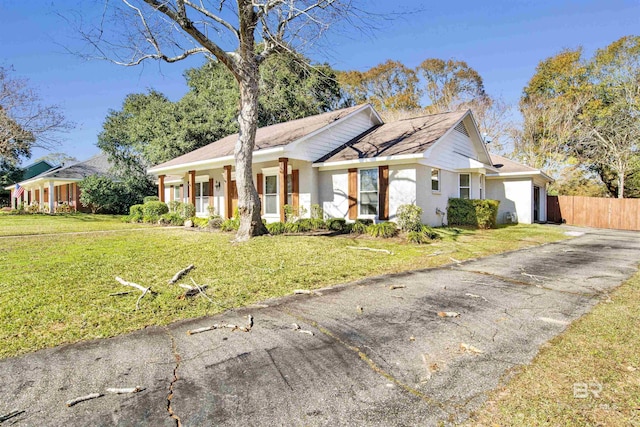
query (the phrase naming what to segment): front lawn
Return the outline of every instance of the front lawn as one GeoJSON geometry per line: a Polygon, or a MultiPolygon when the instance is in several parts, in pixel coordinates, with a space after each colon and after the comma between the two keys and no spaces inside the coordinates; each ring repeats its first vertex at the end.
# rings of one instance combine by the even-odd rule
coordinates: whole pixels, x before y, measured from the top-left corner
{"type": "Polygon", "coordinates": [[[58,214],[54,215],[38,214],[23,215],[7,214],[0,214],[0,236],[38,235],[43,234],[50,234],[70,232],[80,232],[114,230],[140,228],[141,224],[136,224],[126,223],[122,221],[123,216],[115,215],[98,215],[78,213],[76,214],[58,214]]]}
{"type": "Polygon", "coordinates": [[[638,273],[585,316],[572,323],[563,334],[553,339],[543,348],[530,365],[522,368],[512,380],[491,395],[488,403],[472,417],[468,425],[478,426],[640,426],[640,304],[640,273],[638,273]]]}
{"type": "MultiPolygon", "coordinates": [[[[69,342],[111,336],[153,325],[161,325],[182,319],[214,314],[232,308],[287,294],[298,288],[313,289],[374,275],[435,266],[566,238],[561,228],[535,225],[520,225],[485,231],[461,231],[442,229],[443,239],[428,245],[412,245],[398,239],[389,240],[347,236],[341,237],[265,236],[237,245],[229,243],[233,234],[201,232],[181,229],[149,228],[144,230],[21,237],[0,238],[0,259],[3,269],[0,287],[0,357],[6,357],[69,342]],[[200,284],[208,284],[213,303],[201,297],[178,299],[185,289],[166,283],[176,272],[192,263],[197,268],[179,282],[191,284],[190,277],[200,284]],[[140,310],[134,310],[139,291],[123,296],[108,296],[114,292],[131,290],[114,281],[115,276],[153,288],[158,294],[142,299],[140,310]],[[349,249],[350,245],[391,250],[393,254],[349,249]]],[[[38,220],[59,217],[31,217],[38,220]]],[[[62,224],[68,219],[60,217],[62,224]]]]}

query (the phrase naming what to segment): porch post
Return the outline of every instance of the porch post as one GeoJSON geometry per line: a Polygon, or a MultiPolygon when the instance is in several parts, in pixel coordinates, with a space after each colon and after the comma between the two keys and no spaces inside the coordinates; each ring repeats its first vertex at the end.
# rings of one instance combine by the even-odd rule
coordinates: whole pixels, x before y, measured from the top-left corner
{"type": "Polygon", "coordinates": [[[231,165],[224,166],[225,186],[225,218],[229,219],[233,217],[232,207],[232,203],[231,180],[231,165]]]}
{"type": "Polygon", "coordinates": [[[280,221],[285,223],[286,217],[285,219],[284,205],[288,204],[287,197],[287,184],[288,162],[288,158],[279,158],[279,193],[280,204],[279,208],[280,214],[280,221]]]}
{"type": "Polygon", "coordinates": [[[49,183],[49,195],[48,193],[49,198],[48,202],[49,206],[49,213],[51,214],[55,213],[54,194],[54,182],[52,181],[50,182],[49,183]]]}
{"type": "Polygon", "coordinates": [[[158,178],[158,196],[160,201],[163,202],[165,201],[165,192],[164,183],[165,175],[159,175],[158,178]]]}
{"type": "Polygon", "coordinates": [[[39,207],[41,211],[44,209],[44,201],[45,203],[44,196],[44,185],[40,185],[38,191],[38,200],[39,207]]]}
{"type": "Polygon", "coordinates": [[[188,172],[189,174],[189,202],[194,206],[196,205],[195,190],[195,179],[196,171],[192,170],[188,172]]]}

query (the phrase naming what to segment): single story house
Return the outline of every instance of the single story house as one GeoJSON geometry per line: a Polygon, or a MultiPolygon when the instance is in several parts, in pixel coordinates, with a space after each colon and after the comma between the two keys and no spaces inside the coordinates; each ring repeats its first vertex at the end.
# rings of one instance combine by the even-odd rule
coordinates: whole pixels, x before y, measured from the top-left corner
{"type": "MultiPolygon", "coordinates": [[[[398,207],[404,204],[415,204],[423,209],[422,222],[435,226],[446,224],[446,209],[449,198],[463,198],[484,199],[489,193],[488,185],[499,185],[501,171],[495,167],[470,111],[450,112],[385,123],[371,105],[365,104],[261,128],[257,130],[253,164],[253,180],[262,201],[262,216],[269,222],[284,221],[284,205],[291,205],[303,216],[309,216],[312,205],[321,205],[325,216],[350,220],[365,218],[377,221],[395,220],[398,207]],[[487,181],[488,174],[497,174],[494,180],[487,181]]],[[[148,172],[158,176],[158,194],[162,201],[178,200],[192,202],[199,216],[205,216],[210,209],[227,218],[232,217],[237,203],[233,152],[238,135],[234,134],[151,168],[148,172]]]]}
{"type": "Polygon", "coordinates": [[[106,154],[100,153],[85,161],[65,166],[57,166],[17,184],[25,190],[19,198],[14,198],[15,184],[4,188],[10,190],[12,207],[16,209],[21,202],[26,206],[37,204],[42,212],[55,212],[56,208],[64,203],[68,204],[73,211],[90,212],[88,208],[83,207],[79,201],[81,192],[78,183],[88,176],[95,175],[109,175],[111,167],[106,154]]]}

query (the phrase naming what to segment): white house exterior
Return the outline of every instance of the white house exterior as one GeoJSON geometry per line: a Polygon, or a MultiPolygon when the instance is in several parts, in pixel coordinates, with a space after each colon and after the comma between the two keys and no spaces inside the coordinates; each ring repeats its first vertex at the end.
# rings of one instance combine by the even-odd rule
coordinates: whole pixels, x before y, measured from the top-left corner
{"type": "MultiPolygon", "coordinates": [[[[366,104],[258,129],[253,157],[254,182],[262,201],[263,218],[270,222],[284,220],[284,205],[291,205],[305,216],[310,215],[312,205],[317,204],[323,208],[325,217],[351,219],[368,218],[378,221],[395,220],[398,207],[404,204],[416,204],[423,209],[423,222],[434,226],[446,224],[446,209],[449,197],[487,198],[486,175],[500,173],[494,166],[470,111],[451,112],[385,123],[371,105],[366,104]]],[[[177,200],[189,201],[195,205],[198,215],[205,216],[210,209],[227,218],[232,216],[237,203],[233,151],[237,135],[232,135],[152,168],[148,171],[158,176],[159,196],[163,201],[177,200]]]]}
{"type": "Polygon", "coordinates": [[[547,208],[546,203],[547,197],[547,187],[553,180],[540,170],[529,167],[500,156],[493,154],[491,156],[496,172],[487,173],[487,198],[499,200],[498,223],[518,222],[523,223],[546,222],[547,218],[547,208]]]}

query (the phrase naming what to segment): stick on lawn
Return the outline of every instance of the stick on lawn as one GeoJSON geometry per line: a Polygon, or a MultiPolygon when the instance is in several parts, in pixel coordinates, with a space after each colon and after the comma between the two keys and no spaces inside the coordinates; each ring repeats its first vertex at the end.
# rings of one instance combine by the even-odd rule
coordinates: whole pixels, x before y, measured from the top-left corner
{"type": "Polygon", "coordinates": [[[196,267],[192,264],[177,272],[173,277],[173,278],[168,281],[168,284],[172,284],[176,283],[179,279],[190,271],[196,267]]]}
{"type": "Polygon", "coordinates": [[[69,407],[73,406],[81,402],[97,398],[104,396],[103,395],[99,393],[93,393],[88,395],[79,397],[68,401],[66,402],[66,406],[69,407]]]}

